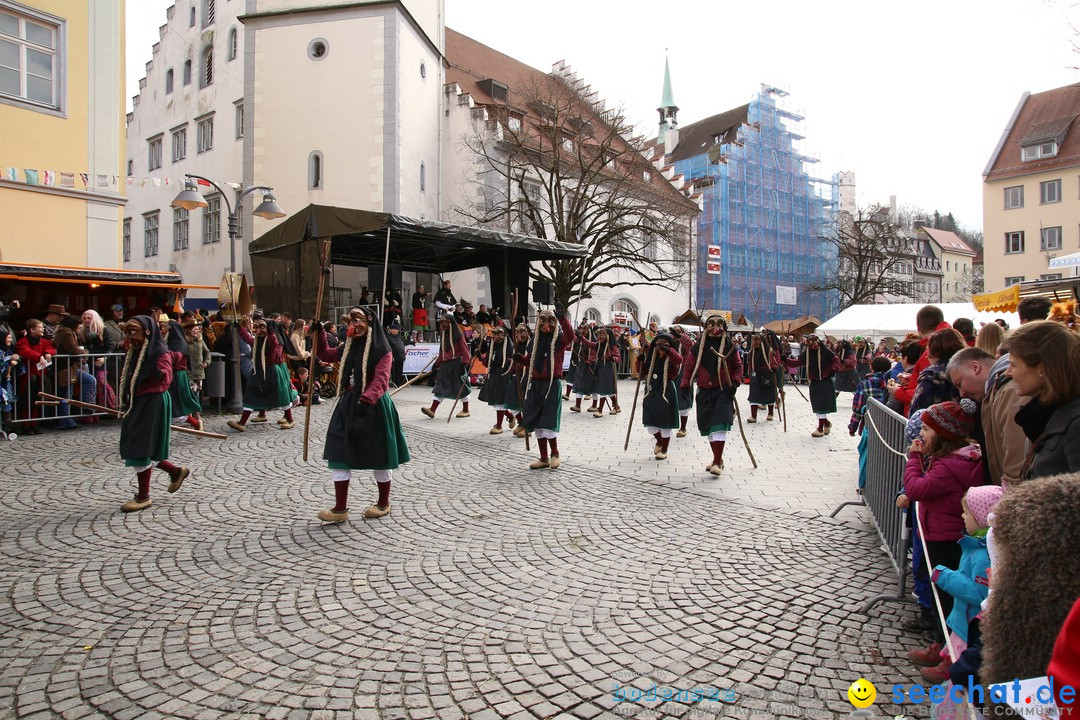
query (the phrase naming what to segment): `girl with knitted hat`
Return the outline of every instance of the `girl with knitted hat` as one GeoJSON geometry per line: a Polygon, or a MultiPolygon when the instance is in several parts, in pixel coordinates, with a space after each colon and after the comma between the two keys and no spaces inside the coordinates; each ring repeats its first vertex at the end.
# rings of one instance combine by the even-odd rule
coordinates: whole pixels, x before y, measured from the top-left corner
{"type": "MultiPolygon", "coordinates": [[[[988,518],[1003,494],[1003,487],[996,485],[971,487],[961,500],[966,534],[959,541],[961,556],[958,568],[953,570],[941,565],[934,568],[930,580],[954,599],[952,610],[946,620],[948,628],[952,631],[951,642],[954,652],[958,657],[970,643],[969,625],[980,611],[982,602],[987,598],[989,591],[989,570],[991,562],[987,548],[988,518]]],[[[922,651],[914,651],[909,655],[916,664],[923,666],[921,673],[924,678],[937,684],[949,679],[950,655],[936,643],[922,651]]]]}
{"type": "MultiPolygon", "coordinates": [[[[969,440],[974,428],[973,414],[956,402],[947,402],[931,406],[921,415],[922,427],[918,437],[912,442],[904,475],[903,492],[897,497],[897,507],[906,508],[915,500],[921,535],[926,545],[928,566],[958,569],[961,557],[960,541],[964,528],[962,499],[967,490],[982,483],[981,451],[978,445],[969,440]]],[[[943,613],[947,616],[952,612],[953,597],[941,592],[940,599],[943,613]]],[[[944,641],[944,634],[938,629],[939,644],[944,641]]]]}

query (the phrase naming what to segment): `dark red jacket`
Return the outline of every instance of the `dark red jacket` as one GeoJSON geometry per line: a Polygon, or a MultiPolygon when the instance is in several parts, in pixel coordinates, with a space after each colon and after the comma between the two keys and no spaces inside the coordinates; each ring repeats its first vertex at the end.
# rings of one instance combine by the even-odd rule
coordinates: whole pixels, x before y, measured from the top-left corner
{"type": "MultiPolygon", "coordinates": [[[[553,368],[555,378],[563,378],[563,367],[566,349],[570,344],[575,336],[574,330],[567,317],[558,318],[560,329],[556,340],[550,369],[547,363],[533,368],[531,379],[536,380],[543,380],[552,378],[551,372],[553,368]]],[[[521,356],[526,367],[529,365],[530,356],[528,351],[521,356]]]]}

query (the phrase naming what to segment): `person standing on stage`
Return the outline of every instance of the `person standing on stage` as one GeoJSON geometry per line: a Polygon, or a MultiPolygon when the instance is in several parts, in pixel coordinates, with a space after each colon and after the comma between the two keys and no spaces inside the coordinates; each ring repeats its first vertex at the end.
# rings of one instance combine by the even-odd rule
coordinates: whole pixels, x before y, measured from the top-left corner
{"type": "Polygon", "coordinates": [[[724,467],[723,452],[734,418],[737,387],[742,383],[743,370],[737,347],[727,335],[727,323],[721,315],[713,315],[706,320],[705,329],[698,341],[683,358],[683,370],[681,385],[686,390],[696,381],[698,388],[695,400],[697,411],[697,422],[701,436],[708,437],[713,456],[706,470],[713,475],[720,475],[724,467]]]}
{"type": "Polygon", "coordinates": [[[320,360],[327,363],[339,362],[337,385],[341,390],[328,426],[323,456],[331,470],[335,491],[335,505],[316,514],[323,522],[340,523],[349,519],[348,496],[352,470],[371,469],[378,489],[377,501],[363,511],[363,517],[370,519],[383,517],[391,513],[390,494],[393,470],[411,459],[395,405],[387,394],[393,360],[390,344],[375,314],[368,308],[351,310],[346,343],[330,349],[321,328],[316,329],[316,352],[320,360]]]}
{"type": "Polygon", "coordinates": [[[433,299],[433,303],[439,310],[437,319],[441,318],[443,314],[453,313],[458,302],[451,290],[451,280],[443,280],[441,289],[435,295],[433,299]]]}
{"type": "Polygon", "coordinates": [[[836,412],[836,397],[832,376],[842,367],[839,358],[823,344],[816,334],[812,334],[807,337],[806,347],[799,357],[788,360],[787,367],[792,368],[805,367],[810,386],[809,391],[811,406],[818,419],[818,427],[811,433],[814,438],[830,434],[832,425],[828,418],[828,414],[836,412]]]}
{"type": "Polygon", "coordinates": [[[467,343],[461,330],[450,314],[443,314],[438,323],[440,330],[440,350],[434,365],[436,379],[433,391],[434,399],[430,408],[421,408],[422,413],[430,418],[434,418],[436,409],[443,400],[462,398],[462,410],[455,416],[461,418],[470,417],[468,398],[472,389],[467,384],[467,366],[471,357],[467,343]]]}
{"type": "MultiPolygon", "coordinates": [[[[482,341],[481,351],[488,369],[485,381],[478,394],[479,399],[489,404],[496,412],[496,422],[488,433],[494,435],[501,434],[504,417],[508,418],[512,430],[515,422],[513,413],[507,410],[507,393],[510,369],[513,363],[513,345],[510,341],[504,327],[498,326],[492,330],[492,336],[482,341]]],[[[517,404],[516,392],[518,387],[514,384],[514,405],[517,404]]]]}
{"type": "Polygon", "coordinates": [[[747,371],[750,377],[749,401],[751,414],[748,423],[756,423],[759,408],[768,407],[767,421],[773,421],[777,398],[776,371],[780,364],[779,352],[770,346],[763,332],[752,335],[750,350],[747,356],[747,371]]]}
{"type": "Polygon", "coordinates": [[[652,452],[657,460],[667,459],[672,431],[679,427],[680,420],[677,385],[676,380],[680,378],[682,358],[674,339],[670,334],[654,331],[654,337],[643,355],[640,365],[640,377],[646,384],[642,407],[642,421],[647,431],[657,440],[652,452]]]}
{"type": "Polygon", "coordinates": [[[168,461],[170,449],[172,405],[169,388],[174,376],[171,355],[162,337],[157,323],[148,316],[136,316],[123,324],[127,348],[119,384],[119,408],[122,413],[119,446],[120,457],[136,472],[137,489],[134,497],[121,506],[121,511],[127,513],[140,511],[150,506],[150,480],[154,464],[169,474],[168,493],[176,493],[190,474],[189,468],[174,465],[168,461]]]}
{"type": "Polygon", "coordinates": [[[428,312],[426,308],[426,304],[428,293],[424,285],[419,285],[416,292],[413,293],[411,304],[412,309],[411,320],[412,338],[414,342],[423,342],[424,338],[424,334],[428,328],[429,323],[428,312]]]}
{"type": "Polygon", "coordinates": [[[558,468],[561,462],[557,442],[561,416],[561,382],[564,354],[574,335],[574,331],[561,305],[556,305],[556,311],[545,310],[538,313],[537,330],[525,355],[517,354],[515,360],[528,366],[527,376],[529,380],[522,412],[522,423],[526,433],[535,432],[539,451],[539,459],[530,463],[530,469],[558,468]]]}
{"type": "Polygon", "coordinates": [[[297,395],[290,381],[284,353],[283,334],[276,323],[261,318],[252,322],[253,336],[245,327],[240,328],[241,337],[252,346],[253,369],[244,391],[243,412],[239,421],[231,420],[227,423],[229,427],[239,432],[244,432],[248,421],[253,411],[257,410],[264,419],[266,410],[280,408],[284,411],[283,418],[278,421],[280,429],[286,430],[294,427],[292,412],[293,398],[297,395]]]}

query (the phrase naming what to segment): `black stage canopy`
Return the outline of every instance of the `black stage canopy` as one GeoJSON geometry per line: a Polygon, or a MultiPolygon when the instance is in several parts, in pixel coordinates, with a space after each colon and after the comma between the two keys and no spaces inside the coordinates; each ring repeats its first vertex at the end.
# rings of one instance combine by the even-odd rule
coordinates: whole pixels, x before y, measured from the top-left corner
{"type": "Polygon", "coordinates": [[[278,311],[291,310],[307,317],[314,313],[318,274],[318,239],[329,239],[331,243],[330,264],[358,266],[382,265],[388,253],[389,265],[398,265],[405,271],[440,273],[488,267],[495,305],[510,308],[510,288],[518,288],[522,299],[527,297],[529,263],[536,260],[584,257],[588,251],[584,246],[451,224],[414,219],[392,214],[311,204],[250,243],[256,296],[262,306],[278,311]]]}

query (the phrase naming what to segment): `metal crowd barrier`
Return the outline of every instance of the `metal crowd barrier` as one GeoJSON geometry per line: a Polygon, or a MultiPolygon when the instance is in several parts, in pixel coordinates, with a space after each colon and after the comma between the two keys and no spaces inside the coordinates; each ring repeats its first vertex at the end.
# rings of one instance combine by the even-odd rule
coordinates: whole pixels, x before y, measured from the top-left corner
{"type": "Polygon", "coordinates": [[[51,364],[40,374],[24,360],[20,361],[19,369],[12,371],[12,385],[17,396],[12,415],[12,422],[62,420],[93,416],[109,416],[109,413],[79,408],[68,404],[65,413],[62,405],[37,405],[39,391],[76,400],[84,400],[82,377],[63,385],[59,379],[75,368],[86,372],[95,378],[94,398],[86,397],[86,401],[96,404],[103,394],[95,389],[102,371],[115,396],[124,353],[110,353],[93,355],[57,355],[51,358],[51,364]],[[97,363],[99,359],[103,361],[101,365],[97,363]]]}
{"type": "Polygon", "coordinates": [[[903,484],[903,475],[907,460],[907,444],[904,437],[907,420],[875,399],[869,399],[865,421],[868,431],[866,484],[863,489],[862,500],[843,503],[829,515],[834,518],[842,508],[851,505],[862,505],[870,510],[878,534],[898,576],[897,590],[894,595],[880,595],[868,601],[860,611],[867,613],[875,604],[885,601],[910,602],[906,588],[908,557],[911,546],[911,534],[906,522],[905,511],[896,507],[896,498],[903,484]]]}

